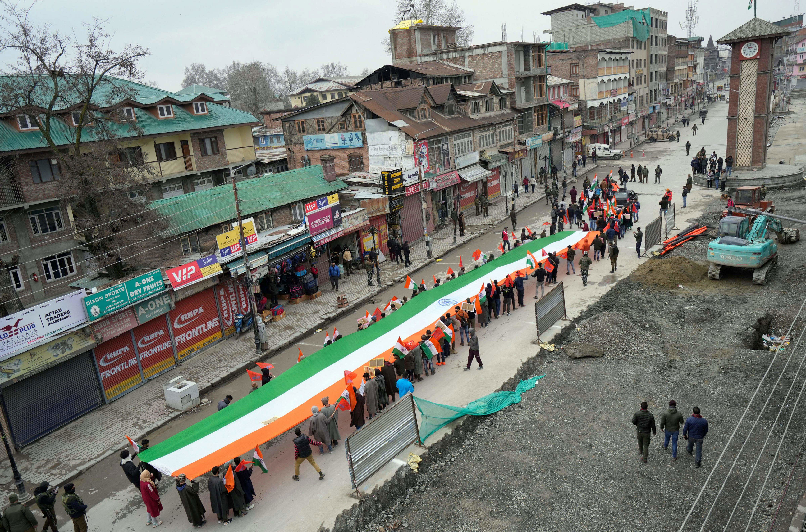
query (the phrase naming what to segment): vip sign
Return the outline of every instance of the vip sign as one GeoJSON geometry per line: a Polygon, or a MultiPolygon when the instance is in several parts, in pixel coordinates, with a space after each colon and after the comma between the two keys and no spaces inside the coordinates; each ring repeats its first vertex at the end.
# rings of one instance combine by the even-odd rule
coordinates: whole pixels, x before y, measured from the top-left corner
{"type": "Polygon", "coordinates": [[[221,274],[222,270],[221,266],[218,262],[216,256],[211,255],[183,265],[167,270],[166,273],[174,290],[187,286],[202,280],[211,276],[221,274]]]}

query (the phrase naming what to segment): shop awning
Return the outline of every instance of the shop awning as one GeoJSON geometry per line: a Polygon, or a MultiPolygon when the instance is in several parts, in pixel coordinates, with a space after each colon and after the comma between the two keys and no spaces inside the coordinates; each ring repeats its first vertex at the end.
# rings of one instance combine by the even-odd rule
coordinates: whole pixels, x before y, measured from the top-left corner
{"type": "Polygon", "coordinates": [[[478,164],[474,164],[457,170],[463,180],[467,182],[475,182],[487,179],[491,172],[478,164]]]}
{"type": "Polygon", "coordinates": [[[304,245],[312,241],[311,236],[307,233],[279,243],[267,250],[267,260],[272,259],[304,245]]]}
{"type": "Polygon", "coordinates": [[[562,100],[555,100],[550,103],[561,109],[566,109],[570,107],[570,104],[562,100]]]}
{"type": "MultiPolygon", "coordinates": [[[[250,266],[253,269],[266,264],[268,261],[267,253],[264,250],[248,255],[250,266]]],[[[239,259],[229,264],[233,264],[229,268],[231,275],[236,276],[244,273],[245,269],[243,259],[239,259]]]]}

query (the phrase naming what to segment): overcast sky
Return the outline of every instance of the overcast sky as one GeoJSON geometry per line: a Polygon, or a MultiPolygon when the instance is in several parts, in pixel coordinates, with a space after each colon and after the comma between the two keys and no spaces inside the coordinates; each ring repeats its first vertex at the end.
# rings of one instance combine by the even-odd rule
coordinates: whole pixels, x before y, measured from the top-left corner
{"type": "MultiPolygon", "coordinates": [[[[380,43],[391,25],[396,0],[308,1],[262,1],[230,0],[226,1],[188,0],[123,2],[114,0],[40,0],[33,6],[32,17],[37,23],[48,23],[58,30],[82,32],[82,23],[97,17],[107,20],[107,26],[114,35],[114,44],[136,43],[149,49],[151,55],[142,61],[145,78],[168,90],[180,90],[185,65],[200,61],[210,67],[222,67],[235,60],[245,62],[257,60],[274,64],[280,69],[287,65],[296,69],[315,68],[324,63],[341,62],[349,67],[351,74],[358,74],[366,67],[373,69],[391,61],[380,43]]],[[[522,0],[458,0],[474,30],[474,44],[501,40],[501,24],[507,24],[507,39],[532,41],[534,32],[543,40],[549,40],[549,35],[543,33],[550,25],[550,18],[540,13],[571,2],[559,0],[533,2],[522,0]]],[[[752,18],[752,11],[747,9],[748,0],[701,0],[697,5],[699,21],[694,34],[707,38],[711,33],[715,40],[752,18]]],[[[687,34],[678,26],[684,19],[687,0],[654,1],[649,5],[635,3],[634,7],[651,7],[668,10],[668,32],[678,36],[687,34]]],[[[795,11],[794,0],[763,1],[758,7],[758,17],[773,21],[792,15],[795,11]]],[[[8,64],[9,56],[0,55],[0,64],[8,64]]],[[[800,12],[804,10],[806,0],[799,0],[800,12]]]]}

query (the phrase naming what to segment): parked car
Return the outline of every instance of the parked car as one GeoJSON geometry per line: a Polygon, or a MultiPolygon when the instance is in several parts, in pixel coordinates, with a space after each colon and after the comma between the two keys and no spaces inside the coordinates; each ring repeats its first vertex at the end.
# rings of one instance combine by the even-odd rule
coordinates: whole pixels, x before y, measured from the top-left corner
{"type": "Polygon", "coordinates": [[[605,158],[620,159],[623,155],[621,151],[612,149],[606,144],[599,144],[591,144],[587,147],[591,154],[591,150],[595,150],[598,158],[605,158]]]}

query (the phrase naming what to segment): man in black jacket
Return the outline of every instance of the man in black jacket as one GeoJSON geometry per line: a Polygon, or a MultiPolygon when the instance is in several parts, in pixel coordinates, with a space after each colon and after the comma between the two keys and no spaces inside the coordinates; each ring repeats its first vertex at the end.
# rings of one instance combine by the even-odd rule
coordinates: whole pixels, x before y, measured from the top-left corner
{"type": "Polygon", "coordinates": [[[301,429],[298,427],[294,429],[295,437],[293,441],[295,448],[295,473],[292,480],[299,481],[299,469],[302,462],[307,460],[319,474],[320,481],[324,478],[324,474],[314,460],[312,454],[311,445],[322,446],[323,444],[312,439],[305,435],[302,435],[301,429]]]}
{"type": "Polygon", "coordinates": [[[632,422],[637,428],[637,439],[642,462],[647,464],[648,450],[651,434],[656,434],[656,426],[654,416],[648,410],[648,404],[644,400],[641,404],[641,409],[633,415],[632,422]]]}
{"type": "Polygon", "coordinates": [[[140,492],[140,471],[133,461],[133,458],[138,454],[130,455],[129,450],[123,450],[120,454],[121,461],[120,464],[127,478],[135,487],[140,492]]]}

